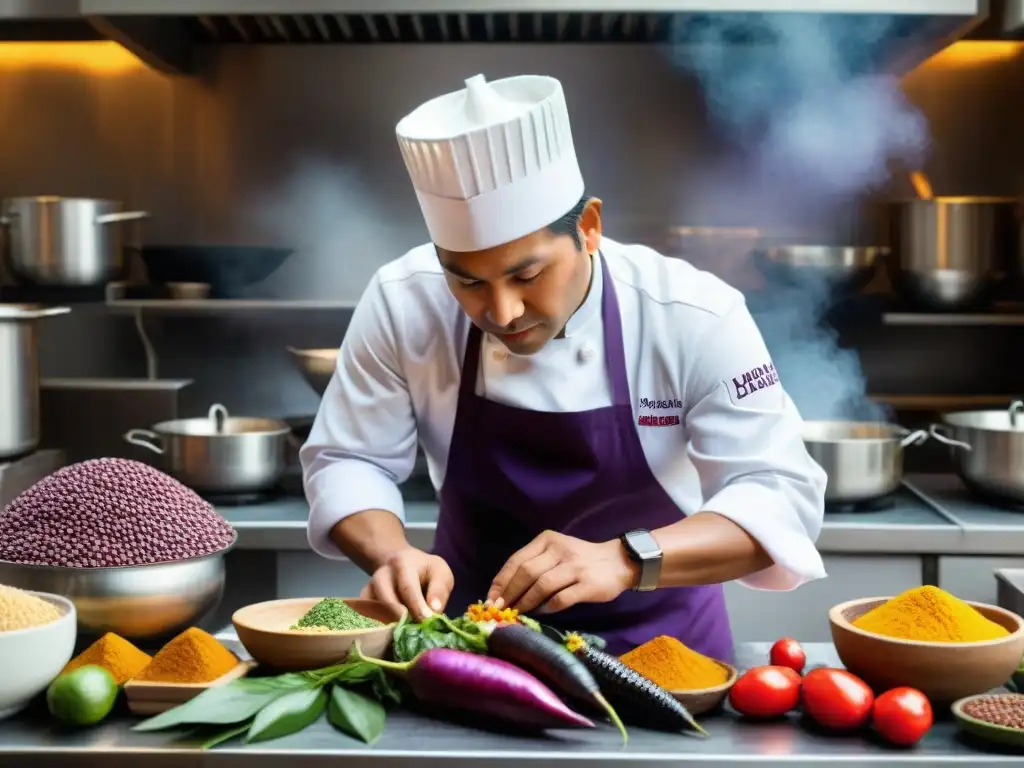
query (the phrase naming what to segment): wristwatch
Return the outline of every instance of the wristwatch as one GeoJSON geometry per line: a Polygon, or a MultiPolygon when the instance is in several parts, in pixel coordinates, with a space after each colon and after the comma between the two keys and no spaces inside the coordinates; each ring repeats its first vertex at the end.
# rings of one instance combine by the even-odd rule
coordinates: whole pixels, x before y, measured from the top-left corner
{"type": "Polygon", "coordinates": [[[634,587],[634,591],[645,592],[656,590],[659,581],[663,555],[661,548],[650,532],[644,529],[635,529],[622,534],[621,539],[631,560],[640,565],[640,578],[634,587]]]}

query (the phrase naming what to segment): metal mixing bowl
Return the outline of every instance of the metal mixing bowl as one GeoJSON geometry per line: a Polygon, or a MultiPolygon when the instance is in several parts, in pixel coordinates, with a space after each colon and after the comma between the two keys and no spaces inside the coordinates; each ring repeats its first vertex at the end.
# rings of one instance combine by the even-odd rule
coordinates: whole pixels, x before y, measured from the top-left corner
{"type": "Polygon", "coordinates": [[[101,568],[78,568],[26,565],[0,561],[0,583],[26,590],[56,594],[66,597],[74,603],[77,613],[79,634],[94,637],[110,631],[134,642],[173,635],[193,625],[203,616],[217,607],[223,595],[225,580],[224,556],[231,547],[215,554],[174,562],[134,566],[101,568]]]}
{"type": "Polygon", "coordinates": [[[299,349],[288,347],[288,350],[292,357],[293,362],[300,371],[309,385],[322,397],[325,391],[337,365],[338,349],[299,349]]]}

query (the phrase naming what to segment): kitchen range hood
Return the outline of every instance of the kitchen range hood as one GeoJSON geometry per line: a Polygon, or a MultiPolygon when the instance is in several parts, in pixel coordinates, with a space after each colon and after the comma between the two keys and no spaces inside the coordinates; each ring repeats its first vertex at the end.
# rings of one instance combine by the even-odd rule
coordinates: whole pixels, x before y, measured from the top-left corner
{"type": "MultiPolygon", "coordinates": [[[[777,38],[777,19],[794,14],[819,17],[827,24],[842,25],[847,40],[871,39],[870,49],[863,52],[864,67],[880,71],[906,71],[944,47],[966,35],[989,16],[988,0],[226,0],[62,0],[61,7],[76,2],[79,19],[101,37],[117,40],[157,69],[183,74],[195,70],[196,46],[279,44],[499,43],[518,42],[693,44],[705,41],[711,29],[727,45],[769,45],[777,38]]],[[[41,18],[56,0],[0,0],[0,39],[7,19],[15,18],[19,8],[22,19],[41,18]]]]}

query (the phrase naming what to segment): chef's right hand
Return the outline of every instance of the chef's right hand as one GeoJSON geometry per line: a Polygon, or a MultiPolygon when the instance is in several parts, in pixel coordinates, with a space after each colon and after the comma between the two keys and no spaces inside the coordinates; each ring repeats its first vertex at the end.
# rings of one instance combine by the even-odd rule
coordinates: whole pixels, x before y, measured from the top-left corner
{"type": "Polygon", "coordinates": [[[370,581],[362,591],[361,597],[406,607],[415,621],[423,621],[435,612],[443,612],[454,585],[453,573],[444,559],[410,546],[393,554],[373,574],[370,581]]]}

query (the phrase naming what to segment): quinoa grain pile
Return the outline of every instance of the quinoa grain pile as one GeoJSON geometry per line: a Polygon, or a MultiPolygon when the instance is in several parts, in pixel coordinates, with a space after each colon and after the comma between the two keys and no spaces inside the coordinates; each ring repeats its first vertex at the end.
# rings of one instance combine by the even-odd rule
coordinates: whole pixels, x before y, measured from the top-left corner
{"type": "Polygon", "coordinates": [[[36,596],[16,588],[0,585],[0,632],[19,630],[50,623],[60,618],[61,614],[57,607],[51,603],[36,596]]]}
{"type": "Polygon", "coordinates": [[[14,499],[0,515],[0,560],[12,563],[83,568],[140,565],[183,560],[223,551],[235,541],[234,528],[206,501],[172,477],[144,463],[116,458],[101,458],[69,465],[46,477],[14,499]]]}

